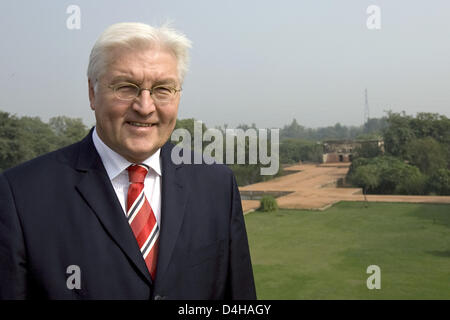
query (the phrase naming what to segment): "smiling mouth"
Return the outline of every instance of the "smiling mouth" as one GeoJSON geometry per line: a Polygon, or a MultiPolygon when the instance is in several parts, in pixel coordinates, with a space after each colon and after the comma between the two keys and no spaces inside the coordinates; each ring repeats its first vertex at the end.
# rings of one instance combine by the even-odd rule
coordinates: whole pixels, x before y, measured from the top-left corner
{"type": "Polygon", "coordinates": [[[130,122],[126,122],[130,125],[138,127],[150,127],[154,125],[155,124],[144,123],[134,122],[128,121],[130,122]]]}

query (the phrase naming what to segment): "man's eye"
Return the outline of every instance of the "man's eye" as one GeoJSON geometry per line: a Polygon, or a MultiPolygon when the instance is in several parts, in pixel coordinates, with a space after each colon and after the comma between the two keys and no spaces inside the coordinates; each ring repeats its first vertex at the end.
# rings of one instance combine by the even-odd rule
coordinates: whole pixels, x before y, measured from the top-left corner
{"type": "Polygon", "coordinates": [[[123,91],[136,91],[137,87],[129,84],[125,84],[123,85],[118,86],[116,90],[123,91]]]}
{"type": "Polygon", "coordinates": [[[171,88],[167,87],[157,87],[153,89],[154,93],[160,95],[170,95],[172,91],[171,92],[171,88]]]}
{"type": "Polygon", "coordinates": [[[126,88],[134,88],[136,87],[130,84],[123,84],[118,86],[119,89],[126,88]]]}

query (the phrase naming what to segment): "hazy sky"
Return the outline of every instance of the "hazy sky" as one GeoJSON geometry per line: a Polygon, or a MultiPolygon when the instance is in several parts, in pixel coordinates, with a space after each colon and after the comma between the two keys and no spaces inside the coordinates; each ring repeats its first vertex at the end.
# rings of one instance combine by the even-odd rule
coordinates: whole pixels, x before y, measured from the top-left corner
{"type": "Polygon", "coordinates": [[[209,127],[226,124],[233,127],[241,123],[254,123],[260,127],[279,127],[289,123],[295,118],[301,124],[308,127],[333,125],[337,122],[347,125],[361,125],[364,114],[364,88],[368,89],[370,115],[375,118],[384,115],[384,110],[405,111],[409,114],[420,112],[436,112],[450,116],[450,0],[347,0],[247,1],[243,0],[161,1],[144,0],[110,1],[99,0],[79,1],[14,1],[1,1],[0,8],[1,69],[0,80],[0,110],[23,116],[38,116],[45,121],[54,116],[63,115],[81,118],[89,126],[95,123],[94,114],[89,108],[86,72],[90,50],[100,33],[112,23],[134,21],[157,25],[171,19],[174,27],[185,33],[193,42],[190,70],[185,80],[178,117],[202,120],[209,127]],[[69,15],[65,12],[69,5],[78,5],[81,11],[81,29],[70,30],[65,26],[69,15]],[[366,12],[369,5],[377,5],[381,11],[381,30],[369,30],[365,24],[369,16],[366,12]]]}

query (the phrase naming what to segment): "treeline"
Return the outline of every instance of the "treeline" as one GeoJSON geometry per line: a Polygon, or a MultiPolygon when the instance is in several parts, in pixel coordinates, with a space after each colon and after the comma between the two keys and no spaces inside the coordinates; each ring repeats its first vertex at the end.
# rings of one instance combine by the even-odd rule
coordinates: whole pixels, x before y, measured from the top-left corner
{"type": "MultiPolygon", "coordinates": [[[[281,166],[276,174],[272,175],[261,175],[261,168],[267,167],[269,165],[262,165],[258,160],[256,164],[250,164],[249,158],[250,142],[249,137],[245,138],[244,144],[245,164],[238,164],[237,157],[238,151],[237,153],[238,143],[237,138],[234,139],[234,150],[233,152],[234,164],[227,164],[226,157],[226,141],[225,139],[227,126],[222,127],[217,125],[214,129],[219,130],[224,138],[222,142],[222,151],[223,149],[222,163],[226,164],[233,172],[236,178],[237,184],[241,186],[255,183],[269,180],[274,178],[283,174],[283,171],[281,166]]],[[[188,119],[178,119],[176,124],[175,129],[182,128],[188,130],[192,138],[191,141],[191,148],[194,149],[194,125],[196,120],[192,118],[188,119]]],[[[234,129],[242,129],[244,133],[249,129],[257,129],[254,123],[250,126],[245,124],[241,124],[234,129]]],[[[286,160],[281,157],[283,147],[280,144],[280,156],[274,161],[279,161],[282,163],[286,160]]],[[[202,151],[210,144],[215,141],[202,141],[202,151]]],[[[267,149],[270,156],[271,144],[271,140],[269,135],[268,138],[267,149]]],[[[204,132],[208,129],[204,123],[202,123],[201,129],[203,137],[204,132]]],[[[259,144],[259,136],[258,135],[256,141],[257,151],[259,144]]],[[[211,154],[215,157],[215,153],[211,154]]]]}
{"type": "MultiPolygon", "coordinates": [[[[62,116],[52,118],[46,123],[37,117],[19,117],[0,111],[0,170],[4,170],[20,163],[56,149],[63,147],[80,140],[86,135],[89,129],[83,123],[81,119],[62,116]]],[[[325,139],[351,139],[366,136],[380,131],[386,124],[386,119],[371,119],[365,126],[355,127],[342,126],[339,122],[334,126],[312,129],[299,125],[295,119],[289,124],[280,129],[280,163],[285,164],[296,163],[300,161],[320,162],[322,155],[322,146],[318,142],[325,139]]],[[[178,119],[176,128],[184,127],[193,133],[194,119],[178,119]]],[[[242,183],[250,183],[257,179],[258,168],[251,166],[253,173],[251,179],[242,179],[242,183]]],[[[255,124],[250,125],[242,124],[236,128],[245,130],[252,128],[256,128],[255,124]]],[[[226,127],[215,127],[225,133],[226,127]]],[[[207,129],[203,123],[203,130],[207,129]]]]}
{"type": "Polygon", "coordinates": [[[348,181],[355,185],[363,188],[364,192],[375,194],[401,194],[424,195],[450,195],[450,119],[445,116],[434,113],[418,113],[415,117],[402,113],[388,112],[387,125],[382,134],[385,146],[385,154],[381,155],[373,150],[362,149],[357,151],[347,176],[348,181]]]}
{"type": "Polygon", "coordinates": [[[280,163],[285,164],[292,164],[302,162],[313,162],[320,163],[322,160],[323,151],[323,147],[321,143],[317,142],[300,139],[290,138],[285,138],[281,140],[280,145],[279,151],[280,155],[280,163]]]}
{"type": "MultiPolygon", "coordinates": [[[[84,125],[81,119],[62,116],[51,118],[48,123],[44,122],[38,117],[18,117],[5,112],[0,111],[0,172],[43,154],[50,152],[81,140],[88,134],[89,128],[84,125]]],[[[261,164],[248,164],[248,141],[246,141],[245,148],[245,154],[247,155],[246,164],[233,164],[229,165],[234,172],[239,185],[244,185],[267,180],[273,178],[273,176],[260,175],[261,164]]],[[[176,128],[185,128],[190,132],[192,137],[194,137],[194,119],[179,119],[176,124],[176,128]]],[[[206,131],[206,127],[203,123],[202,132],[206,131]]],[[[204,142],[202,148],[208,145],[208,143],[204,142]]],[[[245,125],[239,128],[249,129],[245,125]]],[[[280,170],[275,176],[282,174],[280,170]]]]}
{"type": "Polygon", "coordinates": [[[37,117],[18,117],[5,112],[0,112],[0,171],[4,170],[17,165],[23,162],[65,146],[80,140],[88,133],[88,129],[83,123],[81,119],[75,119],[63,116],[51,118],[46,124],[37,117]]]}
{"type": "MultiPolygon", "coordinates": [[[[233,170],[239,186],[265,181],[284,174],[282,167],[283,164],[292,164],[302,162],[314,162],[318,163],[322,162],[323,148],[322,144],[317,139],[318,135],[330,138],[336,138],[341,136],[335,134],[347,135],[351,130],[355,134],[361,135],[370,132],[375,132],[362,128],[351,128],[342,126],[338,123],[336,126],[316,129],[308,129],[298,124],[294,118],[291,124],[279,130],[280,137],[278,161],[280,162],[279,171],[274,175],[270,176],[260,175],[261,168],[265,166],[258,162],[257,164],[248,164],[249,144],[249,139],[245,139],[245,153],[247,156],[245,164],[227,164],[233,170]]],[[[194,119],[177,120],[176,128],[183,128],[188,130],[193,138],[194,134],[194,119]]],[[[258,129],[255,124],[240,124],[234,129],[240,129],[245,132],[249,129],[258,129]]],[[[217,126],[213,129],[219,130],[225,137],[226,130],[230,128],[226,126],[217,126]]],[[[203,123],[202,125],[202,133],[208,129],[203,123]]],[[[206,146],[212,142],[203,142],[202,149],[206,146]]],[[[234,154],[236,158],[236,148],[237,142],[234,145],[234,154]]],[[[270,150],[270,139],[268,139],[268,150],[270,150]]],[[[225,163],[225,157],[221,161],[225,163]]],[[[225,144],[222,149],[225,150],[225,144]]],[[[379,123],[375,121],[371,123],[379,123]]],[[[193,142],[191,146],[193,149],[193,142]]]]}
{"type": "MultiPolygon", "coordinates": [[[[429,113],[420,113],[415,117],[400,113],[388,112],[388,116],[378,119],[371,119],[362,127],[350,127],[338,125],[314,129],[302,127],[294,120],[280,130],[279,160],[280,168],[277,174],[273,176],[260,175],[262,164],[248,164],[249,145],[247,139],[245,143],[246,164],[230,164],[240,186],[267,180],[283,174],[281,165],[302,162],[321,162],[323,147],[320,141],[331,139],[359,139],[383,137],[385,145],[385,153],[381,154],[379,149],[369,143],[357,151],[346,179],[355,185],[363,188],[366,193],[393,194],[431,194],[446,195],[450,194],[450,119],[442,115],[429,113]]],[[[76,142],[85,137],[89,130],[80,119],[61,116],[52,118],[46,123],[35,117],[19,117],[0,111],[0,172],[30,159],[76,142]]],[[[175,128],[185,128],[194,136],[194,119],[178,119],[175,128]]],[[[244,130],[257,127],[243,124],[236,128],[244,130]]],[[[225,133],[226,127],[215,127],[225,133]]],[[[211,142],[203,142],[202,149],[206,146],[211,142]]],[[[202,132],[208,128],[202,123],[202,132]]],[[[270,138],[268,149],[270,151],[270,138]]]]}
{"type": "MultiPolygon", "coordinates": [[[[363,126],[345,126],[337,123],[333,126],[314,128],[308,128],[298,123],[294,118],[291,123],[280,129],[280,138],[279,159],[281,164],[291,164],[300,162],[314,162],[318,163],[322,162],[323,147],[321,142],[325,140],[337,140],[344,139],[348,140],[359,139],[371,139],[381,137],[383,131],[387,126],[387,117],[370,119],[363,126]]],[[[236,127],[245,130],[252,128],[256,128],[255,124],[250,125],[242,124],[236,127]]],[[[215,127],[223,131],[228,127],[226,126],[222,127],[215,127]]]]}
{"type": "Polygon", "coordinates": [[[337,122],[334,126],[321,127],[319,128],[308,128],[300,125],[295,118],[289,125],[285,125],[280,131],[280,162],[284,164],[289,164],[301,162],[313,162],[322,163],[323,148],[322,141],[327,140],[349,140],[360,139],[360,140],[377,138],[381,137],[383,131],[387,126],[387,117],[370,119],[363,126],[344,126],[337,122]]]}
{"type": "Polygon", "coordinates": [[[388,124],[386,116],[381,118],[377,118],[369,119],[363,126],[344,126],[337,122],[334,126],[321,127],[319,128],[308,128],[300,125],[295,118],[289,125],[285,125],[280,131],[280,139],[296,139],[312,141],[335,140],[348,140],[368,138],[379,135],[385,130],[388,124]]]}

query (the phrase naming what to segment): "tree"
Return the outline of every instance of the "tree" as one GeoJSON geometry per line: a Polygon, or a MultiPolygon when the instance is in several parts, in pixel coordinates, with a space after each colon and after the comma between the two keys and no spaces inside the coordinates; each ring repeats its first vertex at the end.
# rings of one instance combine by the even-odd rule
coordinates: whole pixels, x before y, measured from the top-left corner
{"type": "Polygon", "coordinates": [[[434,193],[440,195],[450,195],[450,170],[444,168],[440,168],[442,169],[439,169],[428,178],[427,184],[427,188],[428,192],[434,193]]]}
{"type": "Polygon", "coordinates": [[[19,118],[4,112],[0,112],[0,170],[4,170],[36,157],[80,140],[87,134],[87,129],[80,119],[73,119],[66,117],[57,117],[50,119],[48,124],[43,122],[37,117],[23,117],[19,118]]]}
{"type": "Polygon", "coordinates": [[[283,138],[298,138],[305,137],[305,129],[303,126],[299,125],[296,119],[294,118],[291,123],[292,124],[284,126],[279,135],[283,138]]]}
{"type": "Polygon", "coordinates": [[[433,174],[435,172],[439,169],[447,167],[447,163],[446,154],[444,147],[432,137],[429,136],[424,138],[414,140],[407,146],[406,151],[406,156],[410,163],[418,167],[422,173],[429,175],[433,174]]]}
{"type": "Polygon", "coordinates": [[[353,161],[347,177],[350,182],[364,189],[367,193],[382,194],[423,194],[425,191],[426,176],[422,174],[418,168],[408,164],[397,158],[389,156],[382,156],[373,158],[359,158],[353,161]]]}
{"type": "Polygon", "coordinates": [[[402,114],[390,112],[388,112],[388,116],[387,121],[388,125],[383,134],[386,152],[391,155],[405,159],[406,157],[406,148],[409,143],[416,138],[414,131],[410,128],[409,124],[411,117],[406,115],[404,112],[402,114]]]}
{"type": "Polygon", "coordinates": [[[53,131],[58,138],[57,147],[60,148],[76,142],[81,140],[87,135],[88,131],[87,127],[85,126],[80,118],[71,118],[64,116],[57,116],[59,117],[54,117],[49,120],[49,126],[53,131]]]}
{"type": "Polygon", "coordinates": [[[288,139],[284,139],[280,144],[280,162],[284,164],[295,163],[300,161],[321,162],[322,158],[323,151],[321,145],[310,141],[299,139],[295,139],[292,138],[288,139]]]}
{"type": "Polygon", "coordinates": [[[400,177],[398,179],[397,184],[394,191],[395,194],[416,195],[420,195],[424,194],[427,177],[421,173],[419,169],[415,166],[405,165],[399,173],[400,177]]]}
{"type": "Polygon", "coordinates": [[[354,153],[355,155],[354,159],[359,157],[366,158],[370,158],[377,157],[382,155],[382,152],[377,142],[366,141],[366,142],[361,143],[361,146],[354,149],[354,153]]]}
{"type": "Polygon", "coordinates": [[[414,132],[416,137],[421,138],[428,137],[432,137],[438,141],[440,141],[444,133],[442,129],[446,127],[439,124],[445,124],[446,117],[440,115],[436,113],[421,113],[417,113],[416,117],[410,119],[410,127],[414,132]]]}
{"type": "Polygon", "coordinates": [[[440,143],[444,150],[445,156],[448,160],[450,157],[450,120],[445,116],[433,113],[418,113],[415,118],[405,114],[405,112],[399,113],[388,112],[388,119],[387,117],[388,126],[384,131],[385,150],[388,154],[399,157],[406,160],[409,160],[408,153],[408,147],[415,140],[430,137],[440,143]]]}
{"type": "Polygon", "coordinates": [[[58,138],[47,123],[44,123],[40,118],[36,117],[23,117],[18,120],[22,130],[23,139],[29,154],[27,157],[27,160],[49,152],[55,150],[60,147],[58,138]]]}
{"type": "Polygon", "coordinates": [[[363,134],[370,135],[378,135],[382,133],[385,128],[386,130],[387,124],[387,120],[386,116],[381,118],[371,118],[364,124],[363,129],[363,134]]]}
{"type": "Polygon", "coordinates": [[[377,166],[372,164],[367,164],[369,165],[360,166],[355,169],[353,174],[351,178],[352,183],[358,186],[363,188],[364,194],[372,192],[377,189],[380,183],[380,171],[377,166]]]}
{"type": "Polygon", "coordinates": [[[0,112],[0,170],[2,171],[18,164],[32,157],[32,151],[28,149],[23,129],[19,122],[19,119],[15,116],[5,112],[0,112]]]}

